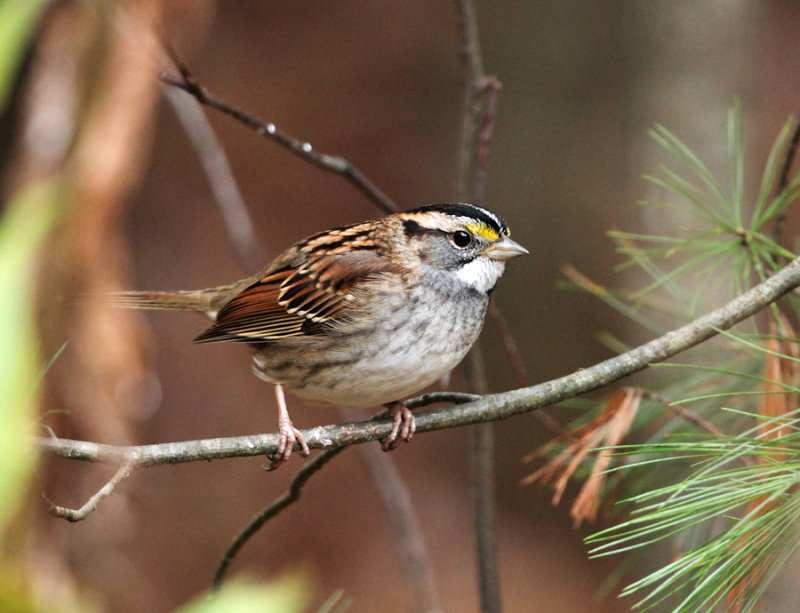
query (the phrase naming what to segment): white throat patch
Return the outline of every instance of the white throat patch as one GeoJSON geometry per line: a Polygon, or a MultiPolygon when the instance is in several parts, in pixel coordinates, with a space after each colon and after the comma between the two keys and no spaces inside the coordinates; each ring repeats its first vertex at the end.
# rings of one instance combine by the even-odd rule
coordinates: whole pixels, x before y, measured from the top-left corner
{"type": "Polygon", "coordinates": [[[504,270],[504,262],[490,259],[486,257],[478,257],[457,270],[454,274],[462,281],[484,294],[494,288],[497,282],[502,275],[504,270]]]}

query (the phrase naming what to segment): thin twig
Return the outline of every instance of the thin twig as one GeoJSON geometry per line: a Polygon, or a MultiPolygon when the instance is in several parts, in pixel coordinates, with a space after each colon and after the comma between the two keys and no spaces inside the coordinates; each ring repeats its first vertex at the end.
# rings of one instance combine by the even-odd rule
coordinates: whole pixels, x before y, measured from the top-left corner
{"type": "Polygon", "coordinates": [[[82,506],[78,509],[73,509],[57,505],[48,500],[49,506],[48,510],[51,515],[65,519],[70,522],[76,522],[84,520],[89,514],[96,509],[101,500],[110,495],[119,483],[125,479],[132,473],[133,467],[131,463],[126,463],[121,466],[110,480],[101,488],[82,506]]]}
{"type": "Polygon", "coordinates": [[[507,321],[496,306],[494,302],[490,302],[488,309],[487,314],[497,328],[497,333],[499,336],[515,376],[516,384],[520,387],[526,387],[532,384],[517,344],[509,328],[507,321]]]}
{"type": "Polygon", "coordinates": [[[474,4],[471,0],[455,0],[460,41],[460,52],[466,85],[462,122],[461,147],[459,157],[459,170],[457,184],[457,192],[462,200],[467,198],[476,160],[476,146],[483,108],[479,83],[484,75],[474,4]]]}
{"type": "Polygon", "coordinates": [[[251,271],[256,270],[264,265],[262,252],[259,246],[253,224],[233,174],[226,155],[199,103],[181,94],[171,88],[164,87],[164,93],[190,140],[201,162],[211,190],[220,211],[233,247],[244,267],[251,271]]]}
{"type": "MultiPolygon", "coordinates": [[[[527,387],[531,385],[531,380],[528,374],[516,341],[511,333],[506,319],[496,306],[494,302],[490,302],[487,314],[497,328],[497,333],[502,342],[506,355],[509,359],[516,380],[516,384],[520,387],[527,387]]],[[[570,436],[568,431],[550,416],[548,412],[542,410],[532,413],[534,417],[555,436],[570,436]]]]}
{"type": "Polygon", "coordinates": [[[723,432],[713,424],[686,408],[678,404],[672,402],[655,392],[642,390],[644,397],[660,403],[689,423],[692,423],[703,429],[710,434],[717,436],[722,436],[723,432]]]}
{"type": "Polygon", "coordinates": [[[190,94],[202,104],[208,106],[232,117],[262,136],[277,143],[301,158],[322,169],[342,176],[357,188],[382,210],[390,214],[399,210],[396,204],[353,165],[345,158],[317,152],[310,143],[301,141],[277,128],[274,123],[267,122],[225,101],[203,86],[188,72],[181,77],[163,71],[158,78],[166,84],[178,88],[190,94]]]}
{"type": "MultiPolygon", "coordinates": [[[[384,505],[389,522],[390,531],[400,555],[409,585],[409,592],[414,602],[412,610],[421,613],[431,613],[443,611],[435,586],[433,566],[430,560],[420,524],[412,502],[409,491],[390,456],[374,445],[361,445],[358,449],[364,468],[368,471],[384,505]]],[[[365,418],[363,410],[349,409],[342,412],[359,419],[365,418]]]]}
{"type": "MultiPolygon", "coordinates": [[[[800,285],[800,257],[767,279],[715,310],[659,337],[624,353],[560,378],[528,387],[480,397],[474,395],[443,392],[427,394],[406,403],[411,409],[436,402],[467,402],[454,406],[448,406],[416,413],[417,433],[501,420],[520,414],[530,412],[605,386],[697,345],[753,315],[800,285]]],[[[132,462],[132,468],[166,464],[270,454],[277,452],[280,435],[273,433],[256,435],[126,447],[63,439],[39,438],[36,442],[42,451],[50,455],[85,461],[118,464],[132,462]]],[[[390,419],[376,421],[320,426],[302,432],[310,448],[328,449],[377,440],[388,436],[393,426],[390,419]]]]}
{"type": "Polygon", "coordinates": [[[288,490],[282,495],[275,499],[273,503],[254,516],[236,537],[226,550],[218,566],[214,576],[214,590],[220,589],[228,567],[244,544],[269,520],[274,517],[299,498],[302,492],[302,488],[312,475],[317,472],[345,448],[341,447],[328,450],[307,461],[291,482],[288,490]]]}
{"type": "Polygon", "coordinates": [[[482,78],[477,85],[478,90],[486,93],[485,107],[481,120],[481,124],[478,136],[477,156],[475,174],[473,185],[473,203],[482,205],[485,201],[489,156],[489,145],[493,131],[497,105],[501,84],[494,76],[489,75],[482,78]]]}
{"type": "MultiPolygon", "coordinates": [[[[497,562],[495,508],[496,491],[495,476],[496,469],[495,454],[495,423],[484,423],[476,425],[473,429],[471,439],[471,449],[473,524],[476,541],[476,557],[481,605],[481,611],[500,611],[502,607],[498,566],[497,562]]],[[[486,376],[482,350],[477,346],[471,351],[465,366],[466,378],[472,390],[482,394],[488,393],[488,383],[486,376]]]]}
{"type": "MultiPolygon", "coordinates": [[[[796,121],[795,128],[786,151],[784,157],[778,181],[776,185],[775,196],[783,192],[788,184],[789,173],[798,149],[800,142],[800,117],[796,121]]],[[[785,208],[776,215],[773,228],[773,238],[777,244],[781,244],[782,234],[782,227],[786,217],[785,208]]]]}
{"type": "MultiPolygon", "coordinates": [[[[483,423],[475,426],[471,434],[471,449],[473,524],[475,536],[477,570],[482,611],[500,611],[502,607],[496,546],[495,501],[496,494],[495,477],[495,423],[483,423]]],[[[471,390],[482,395],[488,393],[488,386],[482,352],[477,344],[472,349],[465,363],[465,377],[471,390]]]]}
{"type": "MultiPolygon", "coordinates": [[[[677,403],[672,402],[656,392],[641,390],[643,397],[653,400],[662,404],[668,409],[686,421],[696,425],[710,434],[716,436],[723,436],[724,434],[721,430],[709,421],[699,416],[687,408],[677,403]]],[[[741,455],[739,459],[746,465],[754,465],[754,459],[748,456],[741,455]]]]}

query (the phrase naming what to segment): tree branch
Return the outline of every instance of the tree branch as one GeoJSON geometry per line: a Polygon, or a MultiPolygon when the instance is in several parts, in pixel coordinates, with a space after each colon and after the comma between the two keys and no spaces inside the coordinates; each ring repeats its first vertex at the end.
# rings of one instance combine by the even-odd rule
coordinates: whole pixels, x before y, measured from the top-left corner
{"type": "Polygon", "coordinates": [[[341,447],[328,450],[307,461],[290,483],[289,489],[272,503],[254,516],[235,538],[226,550],[215,572],[213,584],[215,590],[222,586],[228,567],[244,544],[268,521],[276,516],[287,507],[300,498],[302,488],[308,480],[326,464],[342,451],[345,447],[341,447]]]}
{"type": "Polygon", "coordinates": [[[485,93],[484,111],[480,120],[480,126],[477,137],[478,141],[475,156],[475,169],[473,185],[473,202],[481,205],[485,202],[489,155],[490,149],[489,145],[493,131],[497,104],[501,85],[497,78],[491,75],[485,75],[476,83],[476,91],[485,93]]]}
{"type": "Polygon", "coordinates": [[[163,83],[180,89],[190,94],[202,104],[211,107],[232,117],[262,136],[277,143],[308,162],[326,171],[341,175],[348,181],[355,186],[383,211],[390,213],[398,211],[397,205],[350,162],[344,158],[315,151],[310,143],[301,141],[278,129],[274,123],[267,122],[227,102],[199,83],[182,65],[180,68],[182,76],[176,76],[164,71],[159,78],[163,83]]]}
{"type": "Polygon", "coordinates": [[[254,226],[230,166],[228,158],[199,103],[185,96],[173,88],[164,87],[164,93],[190,140],[200,160],[222,217],[230,240],[242,264],[249,270],[256,270],[264,265],[262,252],[257,240],[254,226]]]}
{"type": "Polygon", "coordinates": [[[443,611],[436,588],[433,568],[423,536],[423,532],[411,499],[411,495],[392,458],[377,446],[359,446],[362,463],[370,475],[387,512],[389,530],[400,555],[400,560],[408,582],[408,592],[413,604],[410,610],[419,613],[435,613],[443,611]]]}
{"type": "MultiPolygon", "coordinates": [[[[493,128],[500,83],[497,79],[484,73],[476,13],[473,0],[456,0],[462,64],[465,77],[465,95],[462,119],[462,132],[457,192],[460,201],[471,201],[480,205],[484,203],[489,155],[489,144],[493,128]]],[[[493,424],[483,424],[472,431],[471,451],[473,490],[472,495],[477,564],[481,610],[485,613],[501,613],[502,605],[497,557],[494,516],[495,482],[495,436],[493,424]]],[[[470,390],[484,395],[488,390],[480,344],[475,343],[464,362],[467,383],[470,390]]],[[[498,319],[503,320],[495,306],[498,319]]],[[[513,345],[513,337],[509,336],[513,345]]]]}
{"type": "MultiPolygon", "coordinates": [[[[560,378],[536,385],[481,397],[472,395],[441,392],[427,394],[407,402],[410,409],[438,402],[467,402],[463,404],[432,409],[416,414],[417,432],[421,433],[478,423],[497,421],[545,407],[599,388],[646,368],[650,364],[663,361],[710,338],[755,314],[788,292],[800,286],[800,257],[773,276],[712,312],[649,342],[622,354],[560,378]]],[[[53,438],[38,438],[39,448],[46,454],[72,459],[121,465],[130,462],[132,467],[146,467],[155,465],[261,455],[277,451],[279,434],[273,433],[129,447],[53,438]]],[[[372,441],[386,437],[392,428],[391,420],[383,420],[322,426],[302,431],[310,448],[327,449],[372,441]]]]}
{"type": "Polygon", "coordinates": [[[132,467],[129,463],[124,463],[117,471],[114,476],[83,505],[78,509],[73,509],[60,506],[47,499],[49,506],[48,510],[51,515],[65,519],[70,522],[76,522],[81,521],[87,517],[89,513],[95,510],[102,499],[111,494],[119,483],[131,475],[132,467]]]}

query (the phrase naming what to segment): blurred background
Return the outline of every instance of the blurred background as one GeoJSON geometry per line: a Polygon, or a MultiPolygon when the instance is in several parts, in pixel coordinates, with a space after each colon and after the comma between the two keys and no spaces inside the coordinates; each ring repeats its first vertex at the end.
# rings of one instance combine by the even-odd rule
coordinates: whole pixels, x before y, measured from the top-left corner
{"type": "MultiPolygon", "coordinates": [[[[237,258],[199,160],[156,78],[161,66],[150,28],[160,29],[200,82],[227,100],[328,153],[345,156],[404,209],[455,199],[463,88],[454,5],[450,2],[298,2],[170,0],[109,3],[98,1],[37,3],[21,29],[28,32],[0,118],[1,199],[11,204],[33,186],[47,185],[54,220],[36,260],[35,295],[39,360],[46,361],[68,342],[40,385],[40,435],[49,427],[59,436],[122,445],[234,436],[275,430],[273,392],[251,374],[249,352],[240,345],[192,345],[206,322],[189,314],[121,312],[76,297],[116,289],[189,289],[224,284],[252,273],[237,258]]],[[[565,262],[606,285],[626,283],[613,273],[617,258],[604,232],[612,228],[660,232],[674,222],[667,212],[637,208],[650,189],[640,175],[654,172],[664,156],[646,133],[658,121],[678,135],[718,173],[724,174],[727,110],[741,98],[749,165],[758,170],[780,127],[800,106],[795,76],[800,47],[800,5],[790,1],[705,0],[690,2],[484,2],[477,5],[485,68],[503,83],[492,142],[486,205],[502,214],[531,255],[511,263],[495,295],[536,383],[565,374],[611,355],[595,334],[608,328],[632,343],[647,339],[590,296],[556,289],[565,262]]],[[[267,475],[260,457],[139,470],[81,524],[48,517],[41,493],[58,504],[77,508],[113,474],[114,468],[42,457],[6,543],[19,585],[28,585],[40,607],[85,611],[170,611],[208,588],[223,549],[252,515],[285,490],[301,460],[267,475]]],[[[339,587],[353,600],[349,611],[408,611],[412,605],[386,513],[356,450],[349,448],[308,484],[301,500],[260,532],[242,551],[230,571],[269,581],[295,571],[306,577],[313,611],[339,587]]],[[[497,424],[498,540],[503,596],[507,611],[627,611],[631,604],[602,589],[620,560],[588,561],[582,538],[598,526],[573,530],[567,510],[572,489],[558,508],[550,506],[551,490],[518,484],[531,470],[520,458],[548,440],[548,432],[529,414],[497,424]]],[[[251,214],[266,263],[294,241],[321,230],[382,215],[343,178],[318,170],[230,119],[208,110],[251,214]]],[[[478,605],[471,526],[469,431],[465,428],[420,435],[391,455],[411,494],[434,566],[435,584],[446,611],[473,611],[478,605]]],[[[489,321],[481,338],[493,392],[517,387],[495,327],[489,321]]],[[[290,396],[291,414],[300,429],[342,420],[334,409],[309,406],[290,396]]],[[[549,413],[564,424],[576,417],[576,410],[552,407],[549,413]]],[[[451,387],[464,388],[457,371],[451,387]]]]}

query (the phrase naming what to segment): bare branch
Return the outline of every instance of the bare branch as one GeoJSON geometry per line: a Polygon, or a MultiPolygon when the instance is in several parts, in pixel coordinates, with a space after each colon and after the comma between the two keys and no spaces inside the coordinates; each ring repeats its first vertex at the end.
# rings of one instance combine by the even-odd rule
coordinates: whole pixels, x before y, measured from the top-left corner
{"type": "Polygon", "coordinates": [[[501,84],[494,76],[489,75],[481,78],[477,85],[478,91],[486,92],[485,108],[482,116],[478,138],[476,165],[473,187],[473,202],[477,204],[483,204],[485,199],[489,157],[489,145],[493,131],[497,105],[501,84]]]}
{"type": "Polygon", "coordinates": [[[359,446],[363,466],[368,470],[386,508],[390,531],[401,557],[409,585],[409,591],[414,603],[413,611],[423,613],[433,613],[443,611],[435,586],[433,566],[429,557],[418,518],[411,500],[409,492],[392,459],[376,446],[359,446]]]}
{"type": "MultiPolygon", "coordinates": [[[[398,547],[406,563],[411,590],[417,601],[417,610],[431,613],[441,610],[432,580],[433,574],[418,522],[407,490],[390,459],[376,448],[362,447],[365,467],[373,473],[373,480],[383,499],[390,519],[395,529],[392,534],[397,535],[398,547]]],[[[288,491],[263,510],[256,514],[240,532],[225,552],[214,576],[214,589],[220,588],[228,567],[240,550],[255,533],[288,506],[299,499],[301,490],[308,478],[345,448],[339,447],[324,452],[304,465],[293,480],[288,491]]],[[[447,394],[448,398],[467,402],[475,397],[469,395],[455,395],[447,394]]],[[[371,420],[385,417],[388,411],[382,411],[371,420]]],[[[432,402],[437,400],[434,395],[432,402]]]]}
{"type": "Polygon", "coordinates": [[[164,93],[188,136],[203,166],[209,185],[222,216],[228,235],[239,258],[247,270],[255,270],[263,266],[263,255],[258,243],[252,221],[229,164],[228,158],[199,103],[181,94],[172,88],[164,87],[164,93]]]}
{"type": "Polygon", "coordinates": [[[496,467],[495,456],[495,423],[484,423],[476,426],[472,434],[471,449],[473,484],[473,519],[476,543],[479,589],[482,604],[481,611],[488,612],[498,612],[502,610],[502,604],[497,557],[496,537],[495,478],[496,467]]]}
{"type": "MultiPolygon", "coordinates": [[[[417,433],[426,432],[478,423],[492,422],[529,412],[602,387],[671,357],[704,341],[748,318],[800,285],[800,257],[771,277],[719,308],[687,324],[634,349],[563,377],[536,385],[481,397],[471,395],[439,392],[425,395],[407,402],[410,409],[437,402],[467,402],[463,404],[424,411],[416,414],[417,433]]],[[[260,455],[277,451],[279,435],[274,433],[246,436],[126,447],[62,439],[38,438],[39,449],[50,455],[86,461],[122,464],[130,461],[132,467],[260,455]]],[[[327,449],[378,440],[387,436],[392,426],[389,419],[377,421],[322,426],[303,431],[310,448],[327,449]]]]}
{"type": "Polygon", "coordinates": [[[383,211],[390,213],[399,210],[395,203],[345,158],[317,152],[309,142],[303,142],[280,130],[273,123],[265,121],[225,101],[203,86],[183,68],[183,77],[164,72],[160,76],[160,80],[166,84],[180,89],[190,94],[202,104],[211,107],[232,117],[262,136],[277,143],[308,162],[322,169],[342,176],[355,186],[383,211]]]}
{"type": "Polygon", "coordinates": [[[87,517],[87,515],[96,509],[100,501],[112,493],[117,485],[131,474],[133,468],[130,462],[122,465],[111,479],[82,506],[78,509],[73,509],[60,506],[55,504],[51,500],[46,499],[50,506],[48,510],[51,515],[65,519],[70,522],[76,522],[81,521],[87,517]]]}
{"type": "Polygon", "coordinates": [[[688,409],[679,404],[673,403],[656,392],[642,390],[644,397],[660,403],[689,423],[692,423],[703,429],[710,434],[717,436],[723,435],[722,431],[709,421],[704,419],[688,409]]]}
{"type": "Polygon", "coordinates": [[[483,109],[481,97],[481,79],[485,78],[480,48],[474,4],[472,0],[456,0],[456,9],[458,20],[458,29],[461,46],[460,54],[465,75],[466,87],[462,124],[461,150],[459,155],[460,167],[458,175],[457,192],[460,199],[467,199],[470,195],[469,187],[476,162],[477,143],[483,109]]]}
{"type": "MultiPolygon", "coordinates": [[[[496,306],[494,302],[490,302],[487,314],[497,328],[497,333],[503,344],[506,355],[509,359],[511,367],[515,375],[516,382],[519,387],[527,387],[532,384],[515,339],[511,333],[506,319],[496,306]]],[[[533,414],[536,419],[555,436],[569,436],[569,432],[563,427],[545,411],[538,411],[533,414]]]]}
{"type": "MultiPolygon", "coordinates": [[[[500,84],[495,78],[484,74],[474,3],[470,0],[456,0],[462,63],[466,82],[463,112],[459,173],[457,182],[458,196],[461,201],[470,200],[478,204],[483,204],[488,166],[489,148],[500,84]]],[[[473,502],[481,611],[499,613],[502,609],[496,546],[494,513],[495,483],[494,424],[484,424],[472,430],[473,502]]],[[[480,347],[477,343],[470,351],[465,361],[466,379],[470,390],[484,395],[488,390],[480,347]]]]}
{"type": "Polygon", "coordinates": [[[330,449],[307,461],[291,482],[288,490],[271,504],[254,516],[240,532],[229,546],[218,566],[214,578],[214,590],[219,589],[222,585],[228,568],[238,552],[246,543],[267,521],[276,516],[283,510],[298,499],[302,492],[302,488],[312,475],[317,472],[345,448],[341,447],[330,449]]]}

